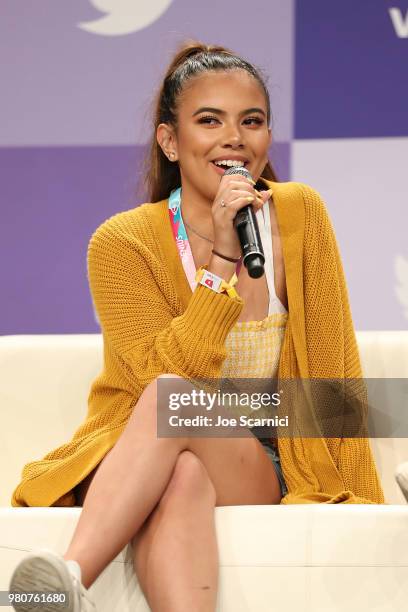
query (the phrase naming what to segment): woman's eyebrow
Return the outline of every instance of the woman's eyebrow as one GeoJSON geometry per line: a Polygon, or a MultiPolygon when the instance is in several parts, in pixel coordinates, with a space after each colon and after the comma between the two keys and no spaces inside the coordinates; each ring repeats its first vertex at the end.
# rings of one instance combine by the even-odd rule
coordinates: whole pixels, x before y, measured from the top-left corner
{"type": "MultiPolygon", "coordinates": [[[[192,116],[194,116],[193,117],[202,112],[211,112],[216,113],[221,115],[225,115],[226,111],[212,107],[202,107],[195,111],[192,116]]],[[[254,107],[241,111],[240,115],[244,115],[252,112],[253,113],[255,112],[260,113],[264,116],[266,116],[265,112],[260,108],[254,107]]]]}

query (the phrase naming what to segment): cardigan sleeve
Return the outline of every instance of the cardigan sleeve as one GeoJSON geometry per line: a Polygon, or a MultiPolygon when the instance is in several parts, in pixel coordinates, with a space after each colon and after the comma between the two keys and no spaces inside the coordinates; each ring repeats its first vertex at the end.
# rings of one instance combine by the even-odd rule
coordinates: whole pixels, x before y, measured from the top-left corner
{"type": "Polygon", "coordinates": [[[136,239],[115,222],[113,217],[100,226],[91,238],[88,249],[88,277],[93,303],[99,319],[105,341],[123,363],[138,390],[162,373],[173,373],[188,379],[199,377],[217,378],[226,357],[225,340],[228,333],[235,323],[243,307],[242,297],[231,298],[225,294],[218,294],[198,284],[184,312],[175,316],[180,307],[173,283],[167,271],[152,251],[141,241],[136,239]]]}

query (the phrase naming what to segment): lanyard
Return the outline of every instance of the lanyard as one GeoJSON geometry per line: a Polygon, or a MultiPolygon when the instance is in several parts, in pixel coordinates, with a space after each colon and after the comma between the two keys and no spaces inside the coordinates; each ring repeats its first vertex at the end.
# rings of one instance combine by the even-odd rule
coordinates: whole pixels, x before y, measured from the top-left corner
{"type": "MultiPolygon", "coordinates": [[[[186,276],[193,293],[197,284],[195,280],[196,271],[193,257],[187,233],[183,221],[181,213],[181,187],[171,191],[168,201],[169,216],[173,234],[178,250],[186,276]]],[[[241,259],[237,266],[237,271],[236,273],[238,276],[241,265],[241,259]]]]}

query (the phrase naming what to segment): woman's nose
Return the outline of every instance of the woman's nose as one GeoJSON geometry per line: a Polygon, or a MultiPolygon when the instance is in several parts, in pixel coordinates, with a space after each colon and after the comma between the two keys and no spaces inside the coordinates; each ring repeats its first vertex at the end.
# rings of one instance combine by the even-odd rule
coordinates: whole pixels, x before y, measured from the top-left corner
{"type": "Polygon", "coordinates": [[[242,137],[241,126],[236,124],[236,122],[226,122],[224,126],[223,136],[225,140],[230,142],[236,144],[242,141],[242,137]]]}
{"type": "Polygon", "coordinates": [[[239,146],[243,144],[243,138],[239,128],[232,127],[227,130],[227,132],[224,137],[224,144],[229,144],[232,146],[239,146]]]}

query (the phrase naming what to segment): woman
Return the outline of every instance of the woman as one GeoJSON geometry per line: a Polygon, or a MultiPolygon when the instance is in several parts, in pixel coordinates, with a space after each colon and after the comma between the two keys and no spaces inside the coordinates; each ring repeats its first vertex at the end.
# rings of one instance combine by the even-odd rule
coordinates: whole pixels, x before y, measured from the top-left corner
{"type": "Polygon", "coordinates": [[[218,569],[214,506],[291,503],[384,503],[383,495],[367,439],[335,437],[259,439],[255,429],[245,437],[156,437],[157,380],[232,377],[265,378],[362,377],[340,257],[326,209],[315,190],[296,183],[278,184],[267,156],[271,140],[269,95],[263,79],[253,66],[227,49],[194,43],[185,45],[173,59],[158,95],[147,177],[150,203],[114,216],[99,227],[90,241],[88,259],[90,287],[103,332],[105,368],[91,388],[87,418],[70,443],[24,468],[22,481],[13,494],[12,505],[84,505],[76,530],[64,558],[44,550],[23,560],[14,572],[11,588],[46,590],[52,585],[69,591],[76,610],[94,609],[86,590],[128,542],[132,542],[136,575],[152,610],[215,610],[218,569]],[[264,277],[252,279],[240,262],[240,247],[233,221],[238,211],[250,202],[257,214],[266,257],[264,277]],[[225,166],[244,164],[255,181],[242,176],[224,174],[225,166]],[[208,280],[221,286],[217,292],[209,287],[208,280]]]}

